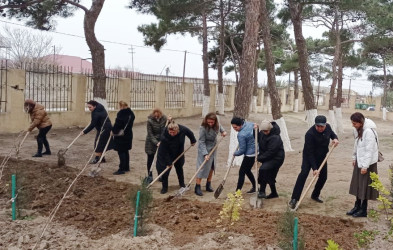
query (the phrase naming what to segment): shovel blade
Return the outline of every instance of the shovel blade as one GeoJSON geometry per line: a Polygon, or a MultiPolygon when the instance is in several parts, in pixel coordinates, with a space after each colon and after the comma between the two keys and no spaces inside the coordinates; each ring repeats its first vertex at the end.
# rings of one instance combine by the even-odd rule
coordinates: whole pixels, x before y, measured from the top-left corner
{"type": "Polygon", "coordinates": [[[144,178],[143,182],[148,185],[153,181],[153,177],[152,176],[148,176],[144,178]]]}
{"type": "Polygon", "coordinates": [[[250,205],[254,208],[261,208],[262,206],[262,200],[264,199],[257,198],[257,197],[253,195],[253,196],[250,197],[250,205]]]}
{"type": "Polygon", "coordinates": [[[217,199],[220,195],[224,188],[224,186],[222,182],[217,188],[214,194],[215,199],[217,199]]]}

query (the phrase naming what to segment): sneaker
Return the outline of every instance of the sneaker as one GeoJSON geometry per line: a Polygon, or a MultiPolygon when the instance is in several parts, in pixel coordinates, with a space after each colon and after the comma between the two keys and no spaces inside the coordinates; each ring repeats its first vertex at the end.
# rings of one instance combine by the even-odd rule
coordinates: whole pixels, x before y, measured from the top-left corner
{"type": "Polygon", "coordinates": [[[292,199],[288,204],[291,209],[295,209],[297,201],[296,199],[292,199]]]}
{"type": "Polygon", "coordinates": [[[266,193],[264,192],[259,191],[258,194],[258,198],[267,198],[266,195],[266,193]]]}
{"type": "Polygon", "coordinates": [[[254,187],[248,191],[246,192],[249,194],[255,193],[256,191],[255,187],[254,187]]]}
{"type": "Polygon", "coordinates": [[[323,203],[323,199],[322,201],[319,197],[315,197],[311,196],[311,199],[319,203],[323,203]]]}
{"type": "Polygon", "coordinates": [[[277,198],[280,196],[276,193],[272,193],[270,194],[265,198],[268,199],[277,198]]]}

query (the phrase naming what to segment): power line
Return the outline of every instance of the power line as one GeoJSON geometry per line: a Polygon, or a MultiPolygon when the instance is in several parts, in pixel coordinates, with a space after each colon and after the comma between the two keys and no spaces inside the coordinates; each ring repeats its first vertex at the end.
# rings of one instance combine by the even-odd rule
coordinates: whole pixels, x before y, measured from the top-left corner
{"type": "MultiPolygon", "coordinates": [[[[151,47],[147,46],[130,44],[126,43],[112,41],[106,40],[99,40],[98,38],[98,41],[107,43],[112,44],[120,45],[129,47],[131,46],[135,47],[148,49],[152,49],[151,47]]],[[[73,34],[62,32],[49,30],[50,31],[46,31],[49,32],[62,35],[74,37],[85,39],[85,37],[83,36],[73,34]]],[[[2,20],[0,20],[0,22],[1,22],[13,25],[24,27],[26,28],[36,30],[26,25],[20,24],[2,20]]],[[[163,48],[160,50],[164,51],[179,52],[183,53],[185,52],[181,50],[171,49],[167,49],[163,48]]],[[[187,51],[188,54],[191,54],[195,55],[202,56],[202,54],[187,51]]]]}

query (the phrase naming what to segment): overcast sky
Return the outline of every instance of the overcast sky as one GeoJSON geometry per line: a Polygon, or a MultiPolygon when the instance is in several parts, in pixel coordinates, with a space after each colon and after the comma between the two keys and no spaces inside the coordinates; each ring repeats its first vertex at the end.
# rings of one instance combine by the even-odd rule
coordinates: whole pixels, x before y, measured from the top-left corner
{"type": "MultiPolygon", "coordinates": [[[[156,21],[155,17],[146,15],[139,14],[130,9],[126,8],[129,0],[107,0],[100,15],[96,24],[96,36],[105,47],[106,63],[106,68],[125,67],[132,68],[132,58],[135,71],[148,74],[161,74],[165,75],[165,69],[169,66],[169,75],[178,76],[182,76],[183,72],[184,55],[187,50],[186,69],[186,77],[196,77],[201,78],[203,74],[201,53],[202,47],[197,37],[183,36],[169,36],[167,43],[159,53],[152,48],[144,46],[142,34],[136,30],[138,26],[144,24],[148,24],[156,21]]],[[[57,23],[55,31],[49,33],[54,39],[55,47],[62,47],[62,54],[77,56],[84,58],[91,58],[90,52],[84,38],[83,25],[83,11],[78,10],[74,16],[66,19],[58,18],[55,19],[57,23]]],[[[371,83],[367,81],[365,76],[357,80],[352,80],[351,88],[361,94],[368,94],[371,90],[371,83]]],[[[320,37],[322,33],[320,29],[315,29],[311,27],[304,27],[305,38],[311,34],[315,37],[320,37]]],[[[267,82],[266,74],[259,72],[259,82],[262,84],[267,82]]],[[[212,79],[217,79],[217,72],[211,69],[208,76],[212,79]]],[[[348,88],[349,84],[349,79],[344,79],[343,88],[348,88]]],[[[8,22],[17,23],[18,21],[0,18],[0,20],[8,22]]],[[[228,74],[225,78],[235,80],[234,74],[228,74]]],[[[89,9],[91,1],[82,1],[89,9]]],[[[22,27],[12,24],[6,24],[13,28],[22,27]]],[[[320,85],[328,86],[330,82],[325,82],[320,85]]],[[[288,80],[288,74],[282,78],[288,80]]],[[[214,44],[210,42],[210,47],[214,44]]]]}

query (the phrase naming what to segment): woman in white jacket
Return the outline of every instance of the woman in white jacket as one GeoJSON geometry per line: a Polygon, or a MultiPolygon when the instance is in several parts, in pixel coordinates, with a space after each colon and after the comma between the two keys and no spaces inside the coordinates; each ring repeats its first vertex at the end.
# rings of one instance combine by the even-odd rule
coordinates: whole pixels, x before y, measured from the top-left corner
{"type": "Polygon", "coordinates": [[[368,200],[376,200],[379,195],[377,190],[369,186],[371,183],[370,172],[374,172],[377,173],[378,149],[378,137],[376,131],[375,132],[376,127],[375,123],[371,120],[363,116],[363,114],[357,112],[352,114],[350,118],[353,126],[355,129],[355,138],[353,156],[353,173],[349,193],[357,197],[354,208],[346,213],[355,217],[367,217],[367,204],[368,200]]]}

